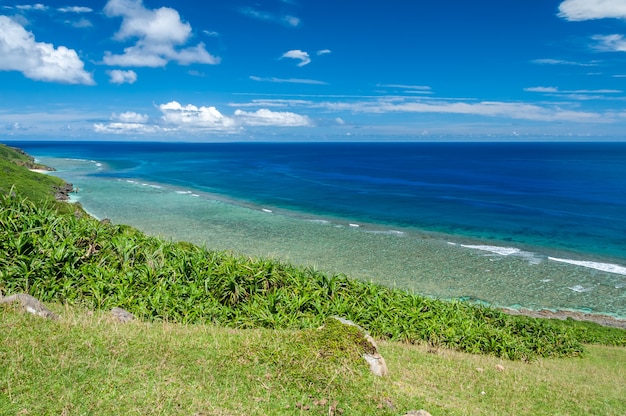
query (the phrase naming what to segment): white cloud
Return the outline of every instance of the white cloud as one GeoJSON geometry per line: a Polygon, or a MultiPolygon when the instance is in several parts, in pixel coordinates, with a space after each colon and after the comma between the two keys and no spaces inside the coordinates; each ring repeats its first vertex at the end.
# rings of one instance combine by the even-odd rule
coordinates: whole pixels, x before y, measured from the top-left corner
{"type": "Polygon", "coordinates": [[[123,123],[138,123],[145,124],[149,120],[149,116],[144,114],[140,114],[132,111],[128,111],[121,114],[112,113],[111,118],[112,120],[116,120],[123,123]]]}
{"type": "Polygon", "coordinates": [[[558,88],[554,87],[527,87],[529,88],[524,88],[524,91],[530,92],[549,93],[554,93],[558,92],[558,88]]]}
{"type": "Polygon", "coordinates": [[[66,21],[65,23],[69,24],[74,27],[77,28],[82,28],[93,27],[93,24],[89,20],[85,18],[82,18],[76,21],[66,21]]]}
{"type": "Polygon", "coordinates": [[[308,117],[290,112],[278,112],[267,109],[260,109],[254,112],[249,112],[237,109],[231,117],[223,114],[213,106],[197,106],[192,104],[182,105],[178,101],[173,101],[157,106],[162,113],[162,121],[169,127],[177,130],[200,131],[213,131],[229,133],[239,132],[243,126],[267,126],[284,127],[313,126],[312,122],[308,117]]]}
{"type": "Polygon", "coordinates": [[[145,124],[149,121],[149,115],[141,114],[131,111],[127,111],[119,114],[115,113],[110,114],[112,122],[106,124],[102,123],[97,123],[93,124],[93,130],[97,133],[120,134],[148,134],[167,131],[166,130],[156,125],[145,124]]]}
{"type": "Polygon", "coordinates": [[[132,70],[122,71],[124,70],[110,70],[106,73],[110,76],[110,83],[116,84],[120,84],[120,85],[125,83],[132,84],[137,80],[137,74],[132,70]]]}
{"type": "Polygon", "coordinates": [[[536,64],[555,65],[562,65],[581,66],[585,67],[592,66],[597,66],[598,64],[597,62],[593,61],[586,63],[570,61],[555,59],[534,59],[529,62],[536,64]]]}
{"type": "Polygon", "coordinates": [[[259,20],[273,22],[282,24],[286,26],[293,27],[298,27],[302,21],[299,18],[291,15],[285,15],[281,16],[273,14],[268,12],[262,11],[257,10],[249,7],[239,9],[241,13],[249,17],[259,20]]]}
{"type": "Polygon", "coordinates": [[[228,106],[233,107],[286,107],[303,106],[310,107],[313,102],[306,100],[282,99],[255,99],[251,101],[246,103],[229,103],[228,106]]]}
{"type": "Polygon", "coordinates": [[[209,107],[202,106],[200,107],[190,104],[184,106],[176,101],[172,101],[158,106],[159,110],[163,113],[162,120],[169,125],[179,128],[186,128],[225,131],[232,130],[236,127],[233,119],[223,115],[213,106],[209,107]]]}
{"type": "Polygon", "coordinates": [[[287,16],[283,16],[281,19],[285,24],[289,26],[296,27],[300,25],[301,20],[297,17],[289,15],[285,15],[287,16]]]}
{"type": "Polygon", "coordinates": [[[405,92],[416,94],[432,94],[432,89],[428,86],[417,85],[395,84],[378,84],[377,86],[381,87],[399,89],[405,90],[405,92]]]}
{"type": "Polygon", "coordinates": [[[136,133],[142,134],[149,133],[155,133],[163,130],[157,126],[138,123],[126,123],[114,122],[106,124],[100,123],[95,123],[93,126],[94,131],[97,133],[121,134],[136,133]]]}
{"type": "Polygon", "coordinates": [[[283,58],[287,58],[300,60],[300,62],[296,65],[300,67],[301,67],[306,65],[310,63],[311,61],[310,57],[308,53],[301,50],[291,50],[286,52],[281,56],[281,60],[283,58]]]}
{"type": "Polygon", "coordinates": [[[44,11],[48,10],[48,6],[42,5],[44,4],[36,4],[32,5],[17,5],[16,8],[20,10],[31,11],[31,10],[40,11],[44,11]]]}
{"type": "Polygon", "coordinates": [[[328,49],[322,49],[324,50],[319,50],[315,53],[319,56],[332,53],[332,51],[328,49]]]}
{"type": "Polygon", "coordinates": [[[592,36],[592,39],[597,42],[595,48],[602,51],[615,52],[626,52],[626,39],[624,39],[624,35],[616,34],[610,35],[600,35],[592,36]]]}
{"type": "Polygon", "coordinates": [[[92,75],[84,70],[84,64],[80,59],[75,51],[62,46],[56,48],[50,43],[36,42],[34,35],[19,24],[5,16],[0,16],[0,65],[0,70],[17,71],[22,72],[26,77],[34,80],[72,84],[80,84],[91,85],[95,84],[92,75]]]}
{"type": "Polygon", "coordinates": [[[249,79],[260,82],[284,83],[306,84],[319,85],[328,85],[326,82],[322,81],[308,79],[304,79],[290,78],[286,79],[271,77],[264,77],[250,76],[249,79]]]}
{"type": "Polygon", "coordinates": [[[59,12],[66,13],[90,13],[94,10],[88,7],[72,6],[74,7],[63,7],[58,9],[59,12]]]}
{"type": "Polygon", "coordinates": [[[145,9],[141,0],[109,0],[104,9],[106,15],[110,17],[122,17],[122,25],[114,37],[118,41],[134,40],[135,44],[124,49],[124,53],[117,55],[107,51],[103,60],[105,64],[110,65],[146,67],[163,67],[170,61],[175,61],[182,65],[187,65],[195,63],[206,64],[218,64],[220,59],[208,53],[203,42],[195,46],[181,49],[177,49],[185,44],[191,36],[191,26],[187,23],[182,21],[178,12],[172,8],[164,7],[154,10],[145,9]]]}
{"type": "Polygon", "coordinates": [[[531,92],[549,93],[572,94],[572,93],[579,94],[610,94],[621,93],[624,91],[612,89],[585,90],[560,90],[555,87],[531,87],[529,88],[524,88],[524,91],[531,92]]]}
{"type": "Polygon", "coordinates": [[[292,112],[275,112],[268,109],[260,109],[255,112],[248,112],[238,109],[234,114],[241,122],[243,124],[249,126],[289,126],[293,127],[300,126],[312,126],[312,121],[307,116],[303,116],[292,112]]]}
{"type": "Polygon", "coordinates": [[[512,119],[538,121],[601,122],[609,122],[614,120],[601,113],[570,110],[555,106],[543,106],[532,104],[513,102],[495,102],[487,101],[471,103],[463,102],[429,101],[407,101],[394,97],[387,99],[383,98],[377,100],[352,103],[344,102],[326,102],[314,104],[313,106],[335,111],[350,111],[356,113],[376,113],[380,114],[391,113],[426,113],[453,114],[492,117],[502,117],[512,119]]]}
{"type": "Polygon", "coordinates": [[[559,11],[558,16],[569,21],[581,21],[608,18],[613,18],[626,19],[626,2],[622,0],[564,0],[559,6],[559,11]]]}

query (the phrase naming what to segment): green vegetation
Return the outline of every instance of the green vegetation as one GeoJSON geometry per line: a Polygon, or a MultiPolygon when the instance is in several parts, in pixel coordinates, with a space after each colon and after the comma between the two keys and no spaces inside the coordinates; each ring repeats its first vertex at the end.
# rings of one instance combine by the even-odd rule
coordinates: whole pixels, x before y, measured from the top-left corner
{"type": "Polygon", "coordinates": [[[626,414],[626,348],[626,331],[586,322],[549,320],[507,315],[499,311],[462,302],[439,301],[338,275],[329,275],[267,259],[248,258],[148,236],[128,226],[108,224],[74,212],[78,209],[54,200],[53,187],[63,185],[57,178],[30,172],[32,158],[0,144],[0,294],[26,292],[48,303],[62,318],[55,322],[0,306],[0,414],[64,414],[220,415],[343,414],[398,415],[412,409],[426,408],[433,415],[593,414],[618,415],[626,414]],[[372,376],[360,356],[363,347],[353,328],[338,325],[333,314],[353,320],[382,341],[380,348],[391,374],[383,379],[372,376]],[[104,312],[114,306],[124,307],[142,319],[126,324],[119,324],[104,312]],[[565,361],[555,357],[580,357],[565,361]]]}
{"type": "Polygon", "coordinates": [[[529,360],[539,356],[547,357],[578,356],[583,352],[583,343],[588,341],[626,346],[626,331],[587,324],[572,326],[554,321],[507,315],[497,310],[461,302],[439,301],[370,283],[350,279],[342,275],[329,275],[309,269],[299,268],[270,259],[246,258],[227,253],[214,252],[186,243],[169,242],[156,237],[150,237],[131,227],[109,224],[71,214],[60,214],[45,205],[37,205],[8,194],[0,199],[0,286],[7,293],[26,292],[44,301],[79,305],[92,309],[108,309],[119,305],[145,320],[187,323],[211,323],[238,328],[304,329],[319,327],[332,315],[343,316],[364,327],[375,337],[409,343],[425,342],[434,347],[443,346],[465,352],[488,354],[515,360],[529,360]]]}
{"type": "Polygon", "coordinates": [[[65,183],[62,179],[52,176],[31,171],[30,169],[34,169],[49,170],[45,166],[35,163],[33,158],[19,149],[0,144],[0,194],[7,194],[11,192],[13,188],[18,189],[21,196],[29,198],[32,201],[38,203],[52,203],[59,210],[63,212],[71,212],[75,210],[82,211],[82,208],[78,205],[73,206],[63,203],[58,202],[55,197],[56,189],[65,185],[65,183]]]}
{"type": "Polygon", "coordinates": [[[427,409],[433,416],[490,415],[601,415],[626,415],[626,348],[590,345],[584,358],[568,359],[540,358],[533,362],[505,361],[492,356],[467,354],[421,345],[381,342],[379,348],[389,367],[389,376],[381,379],[370,374],[363,359],[355,361],[352,353],[330,355],[334,351],[352,346],[330,330],[278,330],[256,329],[238,330],[202,324],[191,325],[138,321],[122,324],[113,321],[108,313],[50,303],[50,308],[62,317],[57,322],[18,312],[9,307],[0,307],[0,414],[6,415],[250,415],[402,415],[410,410],[427,409]]]}

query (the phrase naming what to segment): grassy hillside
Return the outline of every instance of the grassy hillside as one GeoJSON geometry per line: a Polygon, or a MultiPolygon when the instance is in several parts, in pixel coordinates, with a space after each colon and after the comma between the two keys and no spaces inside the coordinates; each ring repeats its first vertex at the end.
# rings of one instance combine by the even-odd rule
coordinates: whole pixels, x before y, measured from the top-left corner
{"type": "Polygon", "coordinates": [[[35,163],[31,157],[16,149],[0,144],[0,193],[4,194],[9,193],[12,187],[23,196],[37,202],[51,201],[55,200],[55,187],[59,187],[64,185],[64,181],[59,178],[30,171],[29,169],[42,169],[43,167],[35,163]]]}
{"type": "Polygon", "coordinates": [[[492,356],[463,354],[444,349],[390,342],[378,343],[389,368],[389,376],[381,379],[370,374],[364,361],[341,351],[341,342],[331,351],[323,343],[328,334],[326,330],[278,330],[256,329],[238,330],[203,324],[187,325],[159,322],[115,323],[107,313],[50,305],[62,318],[55,322],[0,307],[0,415],[197,415],[402,415],[410,410],[427,409],[433,416],[506,415],[584,415],[623,416],[626,412],[626,348],[591,346],[583,359],[539,359],[531,363],[505,361],[492,356]]]}

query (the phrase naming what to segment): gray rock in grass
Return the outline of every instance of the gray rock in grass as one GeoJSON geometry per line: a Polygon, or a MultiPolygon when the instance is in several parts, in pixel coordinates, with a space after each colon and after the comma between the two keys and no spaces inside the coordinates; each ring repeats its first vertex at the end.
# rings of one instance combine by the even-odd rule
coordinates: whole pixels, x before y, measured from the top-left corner
{"type": "Polygon", "coordinates": [[[118,321],[123,323],[131,321],[135,319],[135,316],[131,313],[123,309],[118,307],[114,307],[111,311],[112,316],[118,321]]]}
{"type": "Polygon", "coordinates": [[[425,410],[421,409],[419,410],[412,410],[404,414],[403,416],[431,416],[431,414],[425,410]]]}
{"type": "Polygon", "coordinates": [[[21,293],[3,297],[0,296],[0,304],[17,304],[21,306],[23,310],[34,315],[35,315],[49,319],[57,320],[59,317],[45,306],[36,298],[27,294],[21,293]]]}
{"type": "Polygon", "coordinates": [[[378,351],[377,345],[375,341],[365,330],[355,323],[347,319],[339,317],[332,317],[345,325],[353,326],[359,329],[365,339],[372,347],[373,352],[365,352],[362,356],[368,364],[372,373],[379,377],[385,377],[388,373],[388,369],[385,361],[381,354],[378,351]]]}

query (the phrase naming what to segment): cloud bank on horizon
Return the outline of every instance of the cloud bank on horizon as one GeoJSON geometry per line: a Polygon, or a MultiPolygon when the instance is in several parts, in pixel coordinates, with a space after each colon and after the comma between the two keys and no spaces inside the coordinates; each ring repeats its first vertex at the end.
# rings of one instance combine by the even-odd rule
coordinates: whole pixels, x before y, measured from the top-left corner
{"type": "Polygon", "coordinates": [[[272,0],[263,6],[246,0],[227,3],[193,1],[164,5],[145,0],[105,0],[71,4],[54,0],[43,3],[5,2],[0,8],[0,133],[0,137],[35,137],[95,139],[111,138],[175,140],[418,140],[500,138],[626,138],[625,84],[626,80],[626,0],[560,0],[509,5],[505,10],[496,0],[480,0],[471,4],[463,0],[448,1],[447,6],[391,0],[382,7],[349,0],[340,3],[272,0]]]}

